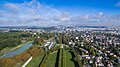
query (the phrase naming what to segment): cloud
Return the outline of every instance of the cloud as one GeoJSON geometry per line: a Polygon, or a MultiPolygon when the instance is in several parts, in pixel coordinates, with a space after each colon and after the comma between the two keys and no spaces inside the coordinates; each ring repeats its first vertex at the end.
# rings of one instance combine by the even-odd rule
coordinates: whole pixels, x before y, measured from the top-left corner
{"type": "Polygon", "coordinates": [[[99,12],[99,15],[102,16],[103,14],[103,12],[99,12]]]}
{"type": "Polygon", "coordinates": [[[35,0],[30,1],[32,2],[16,3],[9,3],[9,2],[2,5],[2,8],[0,8],[0,26],[3,25],[7,25],[12,26],[10,25],[14,26],[21,25],[27,26],[25,25],[34,26],[45,26],[62,25],[91,25],[89,24],[98,25],[108,25],[109,22],[111,24],[115,22],[119,22],[119,20],[120,18],[116,18],[116,17],[115,15],[113,20],[113,16],[105,16],[103,12],[98,12],[98,14],[88,15],[90,14],[84,15],[77,14],[77,16],[75,12],[75,15],[70,13],[69,11],[61,11],[55,8],[56,7],[51,7],[47,5],[41,4],[39,1],[35,0]]]}
{"type": "Polygon", "coordinates": [[[24,25],[22,24],[27,25],[25,24],[34,25],[44,25],[43,24],[46,25],[46,26],[48,25],[52,22],[56,22],[61,24],[63,22],[69,20],[69,19],[68,17],[64,15],[65,14],[61,12],[56,9],[46,5],[41,4],[41,3],[36,0],[32,0],[31,2],[25,2],[20,4],[16,3],[6,3],[2,6],[3,8],[4,9],[0,9],[0,17],[1,17],[0,19],[0,23],[9,24],[14,23],[14,25],[21,25],[19,24],[24,25]],[[57,18],[57,20],[54,19],[57,18]],[[40,23],[44,23],[42,24],[40,23]]]}

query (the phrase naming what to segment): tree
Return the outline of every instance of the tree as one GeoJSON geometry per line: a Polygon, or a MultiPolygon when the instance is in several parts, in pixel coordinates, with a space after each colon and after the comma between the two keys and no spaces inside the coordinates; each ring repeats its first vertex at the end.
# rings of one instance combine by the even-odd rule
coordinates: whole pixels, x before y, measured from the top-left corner
{"type": "Polygon", "coordinates": [[[17,46],[22,43],[22,39],[26,39],[28,41],[30,39],[31,39],[30,33],[16,32],[8,32],[4,33],[0,32],[0,51],[5,48],[8,47],[13,47],[17,46]]]}
{"type": "Polygon", "coordinates": [[[43,38],[36,38],[33,43],[35,45],[40,45],[40,46],[44,44],[45,42],[43,38]]]}
{"type": "Polygon", "coordinates": [[[5,59],[1,59],[0,65],[2,66],[0,67],[15,67],[17,63],[17,61],[13,59],[9,58],[3,58],[5,59]]]}
{"type": "Polygon", "coordinates": [[[61,34],[60,32],[59,37],[58,43],[61,44],[62,44],[62,32],[61,34]]]}
{"type": "Polygon", "coordinates": [[[29,53],[25,53],[22,58],[25,63],[31,56],[29,53]]]}
{"type": "Polygon", "coordinates": [[[20,53],[19,55],[15,55],[13,58],[18,62],[24,61],[22,59],[22,55],[20,53]]]}
{"type": "Polygon", "coordinates": [[[43,53],[43,52],[42,48],[35,47],[31,47],[33,48],[29,50],[29,53],[34,57],[35,57],[43,53]]]}

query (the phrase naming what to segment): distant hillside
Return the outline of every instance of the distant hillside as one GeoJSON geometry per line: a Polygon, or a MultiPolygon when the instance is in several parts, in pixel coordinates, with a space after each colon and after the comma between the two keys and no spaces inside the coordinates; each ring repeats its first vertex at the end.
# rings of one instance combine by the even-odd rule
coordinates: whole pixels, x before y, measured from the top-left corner
{"type": "Polygon", "coordinates": [[[106,26],[78,26],[76,27],[83,28],[109,28],[106,26]]]}

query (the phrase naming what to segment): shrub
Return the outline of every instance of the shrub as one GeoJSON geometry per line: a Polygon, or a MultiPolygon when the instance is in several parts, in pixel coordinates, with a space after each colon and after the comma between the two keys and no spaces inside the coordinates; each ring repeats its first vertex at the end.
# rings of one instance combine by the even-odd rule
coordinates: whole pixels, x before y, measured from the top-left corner
{"type": "Polygon", "coordinates": [[[31,54],[34,58],[35,57],[43,53],[43,52],[42,48],[39,48],[35,46],[34,46],[30,48],[29,50],[30,56],[31,54]]]}
{"type": "Polygon", "coordinates": [[[22,58],[25,63],[31,56],[29,53],[27,53],[25,54],[24,54],[22,58]]]}
{"type": "Polygon", "coordinates": [[[15,55],[13,58],[18,62],[21,62],[22,60],[22,55],[20,53],[19,55],[15,55]]]}
{"type": "Polygon", "coordinates": [[[5,59],[1,59],[0,63],[1,67],[12,67],[16,66],[17,62],[16,60],[9,58],[3,58],[5,59]]]}

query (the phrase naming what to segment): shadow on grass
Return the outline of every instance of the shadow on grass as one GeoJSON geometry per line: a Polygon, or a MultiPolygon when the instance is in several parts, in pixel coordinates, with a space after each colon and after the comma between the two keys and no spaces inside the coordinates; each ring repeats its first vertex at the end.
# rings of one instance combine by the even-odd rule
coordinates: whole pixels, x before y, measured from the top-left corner
{"type": "Polygon", "coordinates": [[[55,65],[55,67],[58,67],[59,63],[59,61],[60,49],[58,49],[56,60],[55,65]]]}
{"type": "Polygon", "coordinates": [[[40,66],[45,58],[46,55],[44,55],[44,58],[43,56],[42,60],[38,66],[39,67],[40,67],[40,66]]]}
{"type": "Polygon", "coordinates": [[[75,58],[74,51],[73,53],[70,49],[69,52],[70,52],[72,56],[71,61],[75,62],[74,63],[74,67],[79,67],[79,66],[78,62],[73,59],[75,58]]]}

